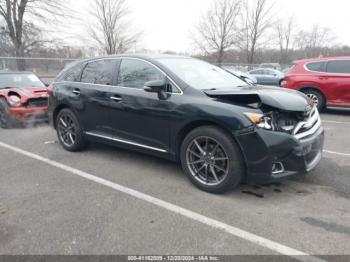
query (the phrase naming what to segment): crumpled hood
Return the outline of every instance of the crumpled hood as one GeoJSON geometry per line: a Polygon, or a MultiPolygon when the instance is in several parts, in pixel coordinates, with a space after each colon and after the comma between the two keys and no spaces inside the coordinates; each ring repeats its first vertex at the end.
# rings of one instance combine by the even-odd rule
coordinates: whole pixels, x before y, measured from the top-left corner
{"type": "Polygon", "coordinates": [[[242,86],[228,89],[212,90],[204,90],[204,93],[210,97],[217,98],[228,99],[231,97],[233,97],[235,101],[239,102],[241,97],[243,101],[247,97],[251,98],[255,96],[261,103],[275,108],[287,111],[291,111],[304,112],[306,108],[310,103],[306,96],[300,92],[292,90],[276,87],[254,86],[242,86]]]}
{"type": "Polygon", "coordinates": [[[15,88],[3,89],[0,91],[9,93],[10,92],[18,93],[22,98],[28,98],[26,99],[35,98],[44,98],[49,96],[49,88],[45,87],[40,87],[42,88],[36,87],[30,87],[26,88],[15,88]]]}

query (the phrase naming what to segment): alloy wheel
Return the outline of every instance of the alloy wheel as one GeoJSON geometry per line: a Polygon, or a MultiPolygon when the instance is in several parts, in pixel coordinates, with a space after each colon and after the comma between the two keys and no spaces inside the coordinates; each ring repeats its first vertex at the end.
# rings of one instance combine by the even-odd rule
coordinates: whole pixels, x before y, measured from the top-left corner
{"type": "Polygon", "coordinates": [[[311,102],[315,103],[313,104],[317,106],[319,103],[319,99],[315,94],[309,93],[307,94],[306,94],[309,99],[313,101],[311,102]]]}
{"type": "Polygon", "coordinates": [[[67,114],[62,114],[59,119],[58,124],[58,132],[60,139],[65,146],[69,147],[73,146],[76,142],[77,136],[77,129],[76,125],[71,117],[67,114]]]}
{"type": "Polygon", "coordinates": [[[228,174],[229,168],[229,159],[223,147],[219,142],[212,138],[205,136],[201,136],[203,137],[198,137],[192,140],[189,144],[186,151],[186,163],[188,166],[193,177],[201,183],[206,185],[213,186],[217,185],[224,181],[228,174]]]}

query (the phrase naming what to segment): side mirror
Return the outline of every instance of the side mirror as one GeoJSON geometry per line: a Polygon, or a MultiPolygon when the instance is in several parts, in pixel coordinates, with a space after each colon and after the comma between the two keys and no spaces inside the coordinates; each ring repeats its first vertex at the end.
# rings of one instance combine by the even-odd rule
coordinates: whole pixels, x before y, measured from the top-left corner
{"type": "Polygon", "coordinates": [[[158,80],[146,82],[143,89],[147,92],[158,93],[164,91],[165,91],[166,84],[166,80],[165,79],[163,80],[158,80]]]}

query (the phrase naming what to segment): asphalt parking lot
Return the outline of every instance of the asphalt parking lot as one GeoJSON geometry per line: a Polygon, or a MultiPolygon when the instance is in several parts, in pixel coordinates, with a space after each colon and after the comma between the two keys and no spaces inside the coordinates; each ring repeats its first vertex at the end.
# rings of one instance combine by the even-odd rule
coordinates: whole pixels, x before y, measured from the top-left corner
{"type": "Polygon", "coordinates": [[[350,111],[329,111],[321,115],[326,133],[324,158],[319,166],[310,174],[292,178],[269,185],[243,185],[234,191],[223,195],[214,195],[197,190],[186,178],[178,165],[167,161],[129,151],[96,144],[92,144],[85,152],[71,153],[64,151],[58,143],[54,130],[46,125],[24,129],[0,130],[0,254],[195,254],[232,255],[291,254],[298,251],[313,255],[350,255],[350,111]]]}

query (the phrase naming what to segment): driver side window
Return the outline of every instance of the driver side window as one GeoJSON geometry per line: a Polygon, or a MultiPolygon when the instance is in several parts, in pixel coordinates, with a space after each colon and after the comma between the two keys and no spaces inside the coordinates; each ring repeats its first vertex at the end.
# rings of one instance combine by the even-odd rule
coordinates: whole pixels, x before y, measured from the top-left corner
{"type": "Polygon", "coordinates": [[[153,66],[143,61],[132,59],[123,59],[120,66],[119,74],[117,84],[118,86],[136,88],[142,89],[146,82],[160,80],[164,79],[165,75],[153,66]]]}

